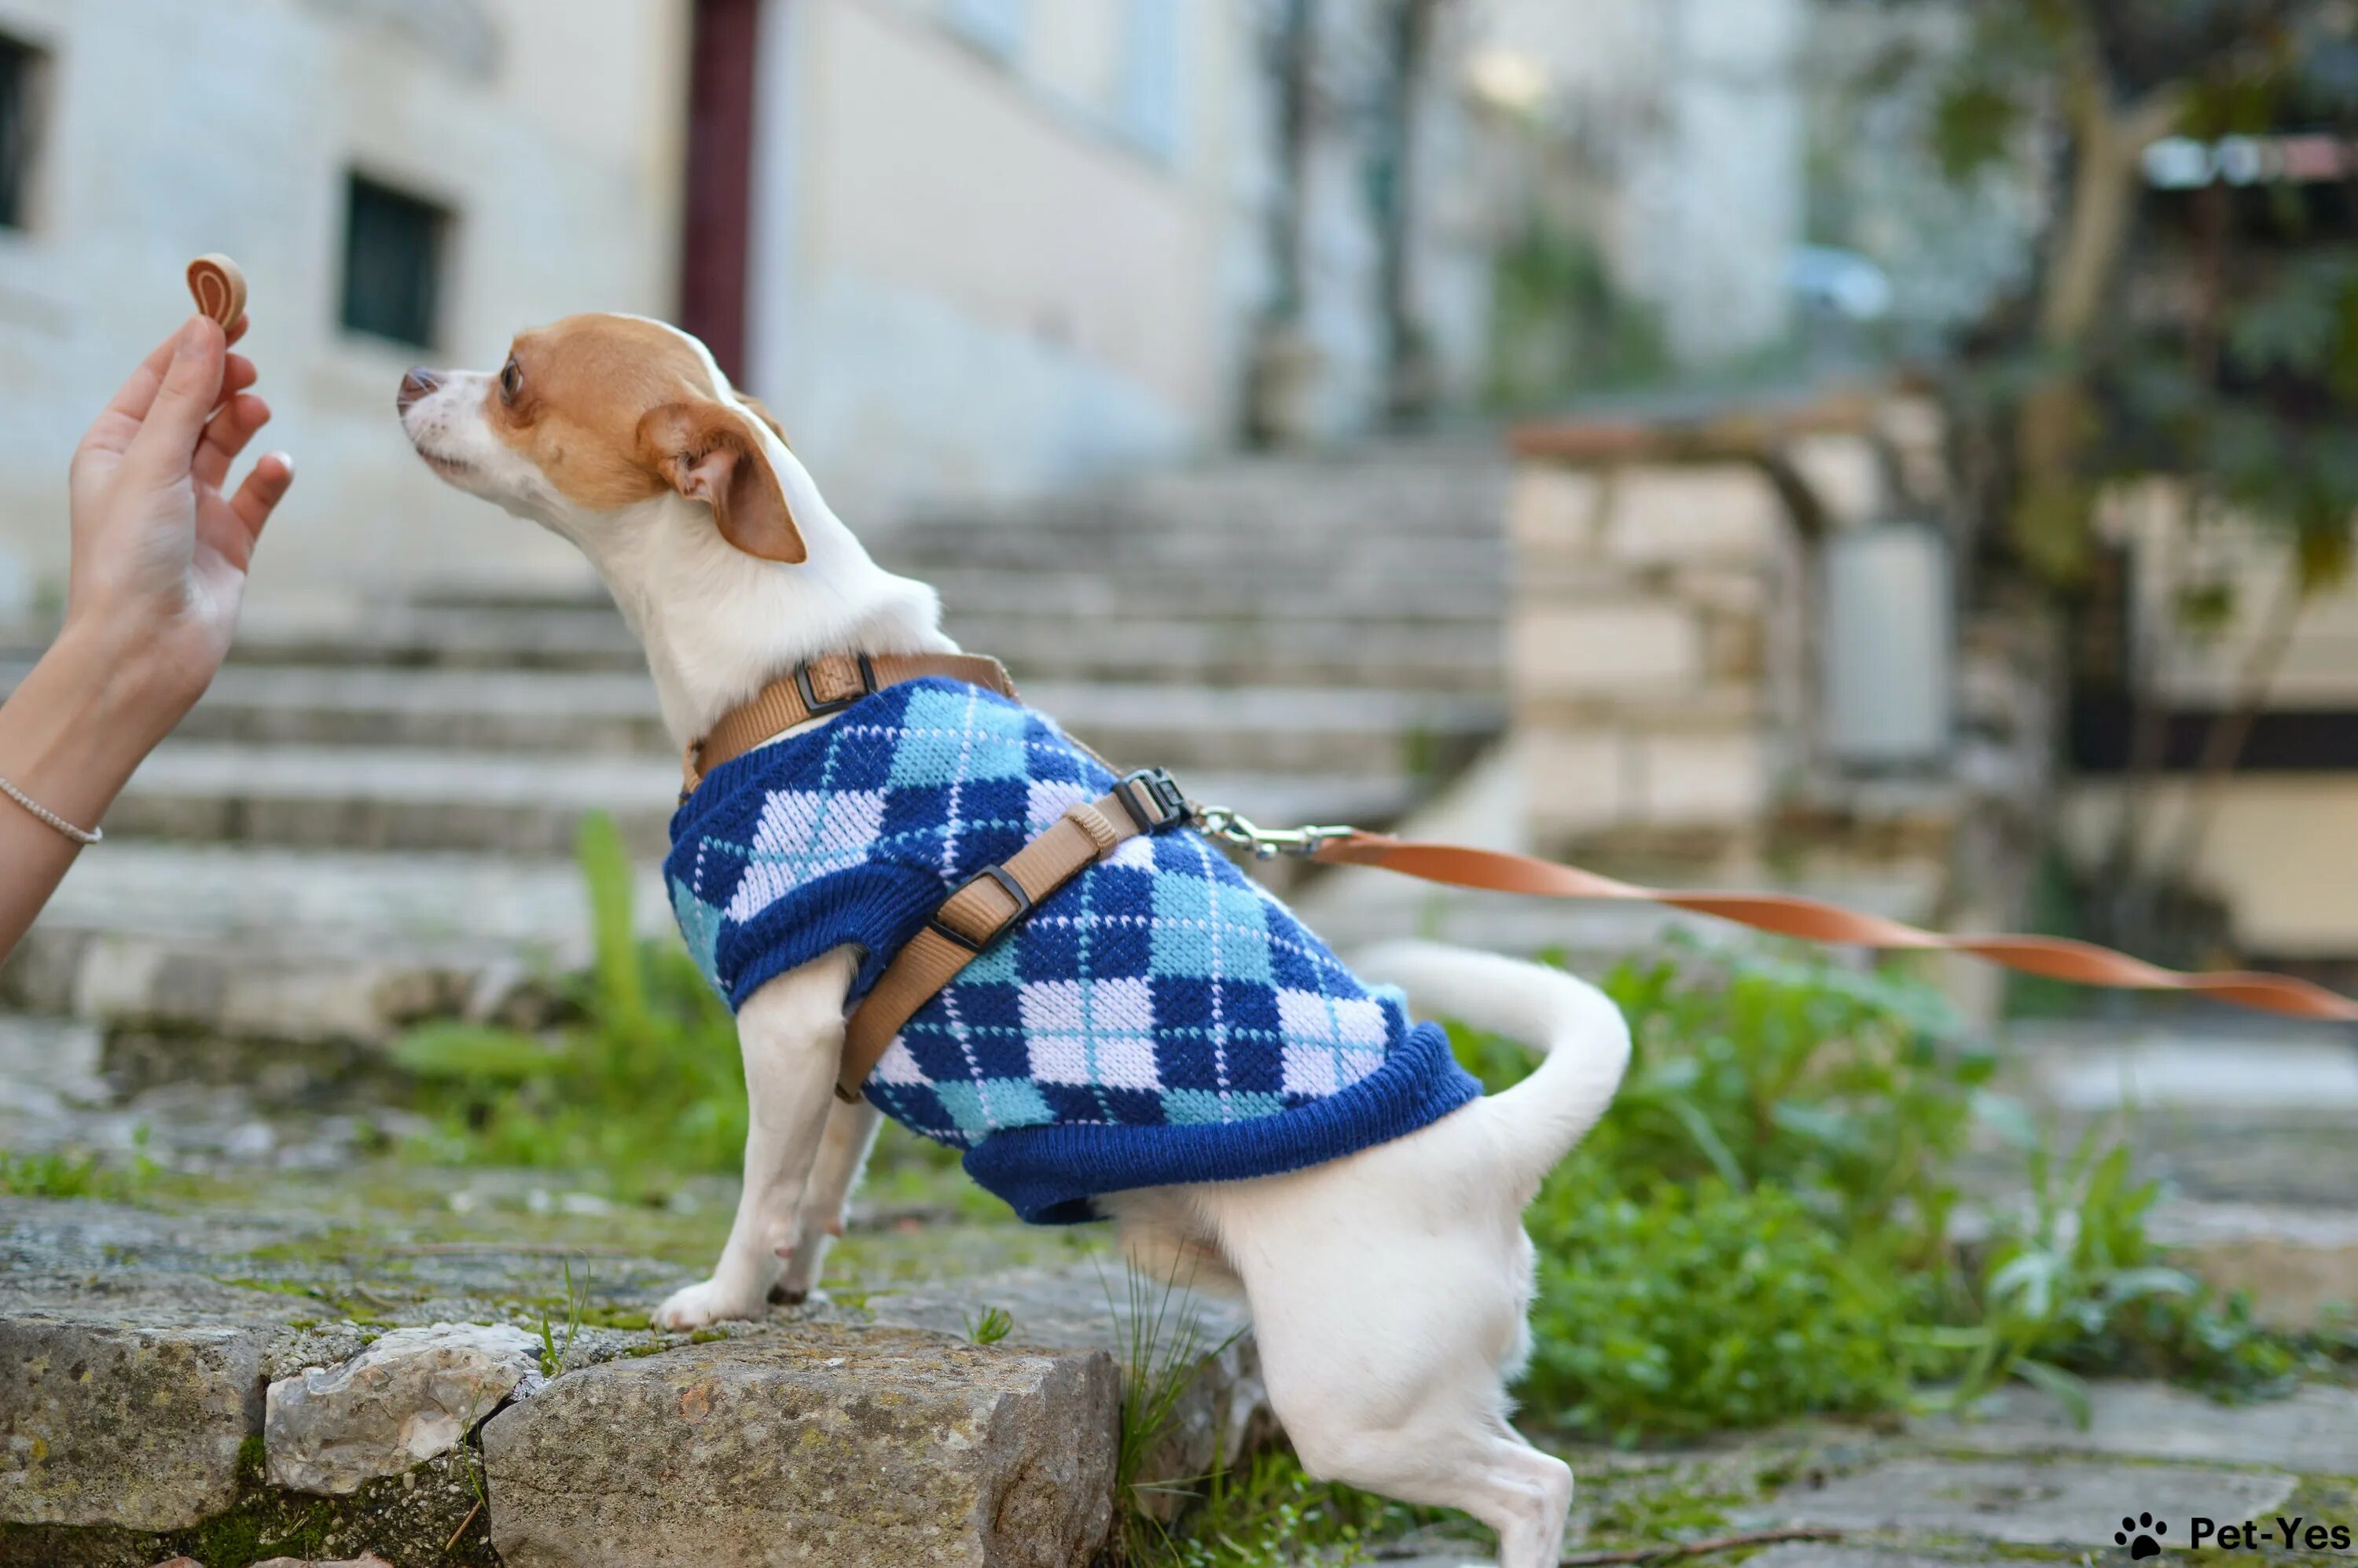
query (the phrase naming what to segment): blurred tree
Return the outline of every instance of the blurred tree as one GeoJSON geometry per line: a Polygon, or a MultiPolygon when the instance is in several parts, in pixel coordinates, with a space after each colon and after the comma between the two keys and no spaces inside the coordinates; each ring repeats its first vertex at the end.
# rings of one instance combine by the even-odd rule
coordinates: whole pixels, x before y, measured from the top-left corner
{"type": "Polygon", "coordinates": [[[1429,112],[1437,92],[1452,90],[1454,57],[1443,46],[1442,25],[1457,0],[1387,0],[1361,6],[1322,5],[1319,0],[1264,0],[1255,14],[1272,106],[1274,187],[1267,211],[1266,245],[1271,281],[1246,365],[1245,435],[1254,446],[1303,445],[1315,435],[1312,408],[1322,357],[1305,321],[1318,284],[1312,275],[1314,171],[1325,154],[1341,153],[1361,168],[1367,222],[1374,243],[1384,366],[1382,413],[1393,426],[1415,425],[1432,415],[1440,390],[1432,336],[1421,308],[1417,261],[1433,218],[1428,191],[1419,177],[1428,157],[1429,112]]]}
{"type": "Polygon", "coordinates": [[[1386,23],[1387,72],[1378,109],[1378,128],[1370,177],[1371,195],[1379,237],[1379,286],[1383,302],[1387,365],[1386,415],[1394,425],[1415,424],[1432,414],[1437,395],[1432,343],[1416,300],[1414,264],[1419,225],[1424,218],[1417,179],[1420,103],[1429,89],[1437,17],[1449,0],[1393,0],[1386,23]]]}
{"type": "MultiPolygon", "coordinates": [[[[1970,334],[1944,379],[1957,433],[1955,463],[1983,571],[2030,579],[2084,613],[2096,594],[2126,595],[2097,527],[2104,499],[2128,480],[2164,475],[2181,486],[2193,527],[2263,524],[2290,565],[2242,665],[2238,697],[2213,718],[2200,749],[2194,800],[2165,834],[2153,806],[2169,730],[2148,637],[2128,639],[2115,672],[2133,717],[2127,796],[2089,915],[2107,936],[2167,946],[2154,914],[2199,854],[2223,777],[2234,766],[2306,595],[2343,573],[2358,503],[2358,7],[2344,0],[1883,0],[1885,5],[1947,13],[1949,44],[1882,62],[1877,80],[1920,94],[1932,72],[1925,135],[1951,178],[2026,178],[2052,192],[2028,295],[2006,301],[1970,334]]],[[[2226,585],[2179,578],[2195,553],[2174,544],[2144,568],[2162,573],[2177,626],[2221,619],[2226,585]]]]}
{"type": "Polygon", "coordinates": [[[1316,0],[1276,0],[1262,23],[1263,62],[1273,85],[1276,189],[1267,209],[1271,294],[1256,324],[1247,373],[1245,406],[1246,438],[1251,445],[1271,447],[1298,444],[1307,438],[1306,386],[1315,372],[1315,354],[1302,327],[1307,291],[1305,256],[1319,16],[1316,0]]]}

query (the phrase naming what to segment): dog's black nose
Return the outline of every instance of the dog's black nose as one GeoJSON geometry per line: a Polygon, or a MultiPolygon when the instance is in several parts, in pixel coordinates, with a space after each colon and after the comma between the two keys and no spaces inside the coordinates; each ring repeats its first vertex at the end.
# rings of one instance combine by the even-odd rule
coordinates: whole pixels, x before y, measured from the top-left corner
{"type": "Polygon", "coordinates": [[[416,404],[438,390],[441,383],[436,373],[423,367],[412,367],[404,375],[396,399],[397,410],[404,415],[416,404]]]}

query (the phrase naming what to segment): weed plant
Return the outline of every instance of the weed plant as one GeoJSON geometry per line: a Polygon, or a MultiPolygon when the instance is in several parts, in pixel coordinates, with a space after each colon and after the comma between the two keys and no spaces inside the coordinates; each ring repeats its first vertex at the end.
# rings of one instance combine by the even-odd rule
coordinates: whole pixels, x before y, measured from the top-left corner
{"type": "Polygon", "coordinates": [[[134,1131],[132,1158],[126,1162],[109,1162],[92,1152],[79,1150],[54,1150],[19,1155],[0,1148],[0,1195],[55,1199],[91,1198],[132,1204],[148,1195],[164,1171],[148,1154],[149,1131],[144,1123],[134,1131]]]}
{"type": "MultiPolygon", "coordinates": [[[[1993,1059],[1970,1046],[1937,996],[1920,985],[1801,959],[1693,950],[1618,968],[1605,983],[1633,1028],[1633,1058],[1625,1087],[1595,1130],[1550,1177],[1526,1217],[1540,1259],[1531,1369],[1522,1394],[1532,1417],[1569,1433],[1624,1442],[1762,1424],[1802,1414],[1967,1404],[2011,1379],[2046,1387],[2083,1415],[2085,1375],[2170,1376],[2222,1394],[2264,1391],[2299,1370],[2298,1350],[2254,1324],[2247,1301],[2220,1296],[2167,1262],[2144,1225],[2159,1188],[2132,1179],[2129,1149],[2095,1130],[2059,1159],[2017,1108],[1989,1093],[1993,1059]],[[1979,1125],[2023,1150],[2029,1203],[1992,1216],[1987,1239],[1969,1249],[1952,1243],[1957,1159],[1979,1125]]],[[[1495,1091],[1530,1071],[1523,1047],[1460,1033],[1459,1054],[1495,1091]]]]}

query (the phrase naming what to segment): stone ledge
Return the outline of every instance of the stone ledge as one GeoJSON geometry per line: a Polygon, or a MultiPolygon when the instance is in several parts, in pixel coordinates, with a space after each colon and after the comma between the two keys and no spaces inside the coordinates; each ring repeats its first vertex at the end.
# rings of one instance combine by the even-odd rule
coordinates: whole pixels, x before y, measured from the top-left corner
{"type": "Polygon", "coordinates": [[[210,1323],[166,1329],[28,1315],[0,1318],[0,1420],[7,1448],[0,1471],[0,1519],[30,1524],[112,1525],[158,1531],[184,1528],[228,1507],[235,1498],[241,1449],[260,1421],[262,1334],[252,1328],[210,1323]]]}
{"type": "Polygon", "coordinates": [[[1045,1354],[979,1347],[923,1332],[805,1325],[756,1340],[698,1345],[574,1372],[493,1418],[482,1430],[493,1541],[510,1568],[705,1568],[793,1562],[882,1568],[918,1562],[1048,1567],[1089,1560],[1112,1529],[1120,1377],[1105,1351],[1045,1354]]]}
{"type": "MultiPolygon", "coordinates": [[[[781,1540],[802,1541],[812,1563],[1060,1563],[1109,1530],[1129,1301],[1119,1265],[1024,1271],[877,1293],[871,1311],[822,1302],[691,1336],[584,1325],[567,1346],[563,1373],[521,1403],[482,1396],[484,1464],[468,1447],[414,1461],[473,1416],[477,1400],[454,1382],[445,1339],[481,1339],[486,1365],[525,1346],[514,1328],[437,1336],[405,1325],[513,1320],[546,1288],[546,1256],[420,1249],[395,1301],[373,1293],[368,1279],[301,1260],[335,1239],[319,1220],[230,1213],[174,1216],[99,1203],[0,1200],[12,1271],[0,1283],[0,1348],[40,1377],[0,1379],[0,1433],[13,1444],[0,1480],[0,1568],[142,1568],[183,1552],[214,1568],[251,1547],[347,1559],[363,1549],[431,1562],[459,1535],[451,1562],[490,1563],[494,1538],[511,1563],[608,1561],[573,1522],[592,1517],[633,1543],[656,1531],[682,1545],[666,1560],[633,1547],[631,1563],[773,1561],[781,1540]],[[265,1406],[283,1417],[312,1385],[366,1396],[314,1411],[301,1432],[276,1419],[276,1454],[264,1440],[265,1406]],[[967,1342],[967,1325],[992,1306],[1013,1315],[1010,1337],[988,1348],[967,1342]],[[273,1481],[351,1496],[308,1497],[273,1481]]],[[[1232,1310],[1183,1294],[1166,1316],[1199,1319],[1194,1382],[1142,1481],[1199,1476],[1272,1433],[1251,1349],[1232,1310]]],[[[656,1302],[679,1272],[644,1260],[600,1257],[600,1314],[656,1302]]],[[[506,1394],[506,1372],[480,1387],[506,1394]]]]}

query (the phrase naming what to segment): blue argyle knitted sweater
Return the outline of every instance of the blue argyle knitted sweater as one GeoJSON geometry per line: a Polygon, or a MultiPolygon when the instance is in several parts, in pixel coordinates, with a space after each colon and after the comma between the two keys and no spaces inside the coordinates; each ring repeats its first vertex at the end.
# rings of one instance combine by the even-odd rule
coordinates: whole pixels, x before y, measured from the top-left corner
{"type": "MultiPolygon", "coordinates": [[[[968,1172],[1033,1223],[1069,1223],[1096,1217],[1093,1196],[1131,1187],[1265,1175],[1325,1162],[1418,1130],[1480,1094],[1434,1024],[1412,1027],[1397,990],[1365,989],[1318,938],[1192,828],[1132,838],[1043,902],[910,1020],[864,1086],[867,1098],[914,1131],[964,1151],[968,1172]]],[[[1105,795],[1114,779],[1046,717],[992,692],[931,677],[871,694],[822,726],[716,767],[674,817],[666,875],[681,930],[699,966],[734,1008],[775,977],[848,943],[863,953],[850,999],[855,1004],[948,893],[985,866],[1004,861],[1074,805],[1105,795]]]]}

